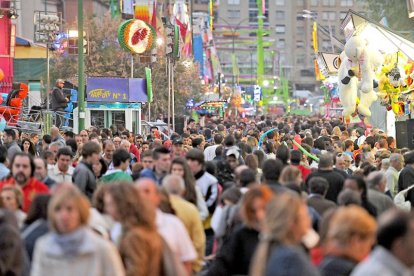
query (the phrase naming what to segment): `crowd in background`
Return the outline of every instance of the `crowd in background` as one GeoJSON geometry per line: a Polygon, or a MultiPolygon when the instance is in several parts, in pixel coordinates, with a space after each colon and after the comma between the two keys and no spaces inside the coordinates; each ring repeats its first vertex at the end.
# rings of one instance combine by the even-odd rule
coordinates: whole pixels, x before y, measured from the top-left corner
{"type": "Polygon", "coordinates": [[[188,119],[182,134],[164,135],[163,130],[152,126],[148,136],[133,133],[120,126],[102,129],[92,127],[77,134],[52,127],[49,135],[28,134],[16,129],[6,129],[2,135],[0,150],[0,275],[277,275],[412,275],[414,263],[414,218],[410,211],[414,196],[414,151],[407,148],[397,148],[395,139],[378,128],[367,129],[357,126],[345,126],[339,119],[312,117],[282,117],[271,119],[264,117],[236,121],[205,118],[199,123],[188,119]]]}

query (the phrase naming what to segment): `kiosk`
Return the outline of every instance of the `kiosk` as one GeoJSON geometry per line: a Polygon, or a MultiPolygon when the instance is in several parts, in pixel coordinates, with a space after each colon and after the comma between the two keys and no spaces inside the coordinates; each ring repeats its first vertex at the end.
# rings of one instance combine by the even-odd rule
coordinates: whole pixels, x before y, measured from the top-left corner
{"type": "MultiPolygon", "coordinates": [[[[87,80],[85,117],[85,128],[92,126],[103,128],[108,128],[112,125],[122,125],[127,129],[136,134],[141,134],[141,111],[142,103],[147,103],[146,84],[146,79],[128,78],[91,78],[87,80]]],[[[74,111],[74,128],[75,132],[79,132],[78,127],[78,113],[76,108],[74,111]]]]}

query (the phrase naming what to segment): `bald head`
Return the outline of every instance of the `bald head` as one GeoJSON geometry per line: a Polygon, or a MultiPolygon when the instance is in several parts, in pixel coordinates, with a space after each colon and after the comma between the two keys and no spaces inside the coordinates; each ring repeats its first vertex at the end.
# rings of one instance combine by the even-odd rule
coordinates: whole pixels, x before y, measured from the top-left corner
{"type": "Polygon", "coordinates": [[[165,176],[162,182],[162,185],[163,187],[167,192],[169,194],[181,196],[184,194],[185,190],[185,184],[183,178],[177,175],[168,175],[166,176],[165,176]]]}
{"type": "Polygon", "coordinates": [[[56,138],[59,134],[59,129],[57,127],[53,126],[50,130],[50,135],[51,133],[52,140],[56,138]]]}
{"type": "Polygon", "coordinates": [[[129,151],[131,144],[128,140],[124,139],[121,141],[121,145],[120,143],[121,148],[122,148],[129,152],[129,151]]]}
{"type": "Polygon", "coordinates": [[[142,197],[147,199],[155,208],[158,208],[159,204],[160,204],[161,200],[159,193],[158,188],[156,184],[152,179],[148,178],[142,178],[135,182],[134,185],[139,192],[142,197]]]}

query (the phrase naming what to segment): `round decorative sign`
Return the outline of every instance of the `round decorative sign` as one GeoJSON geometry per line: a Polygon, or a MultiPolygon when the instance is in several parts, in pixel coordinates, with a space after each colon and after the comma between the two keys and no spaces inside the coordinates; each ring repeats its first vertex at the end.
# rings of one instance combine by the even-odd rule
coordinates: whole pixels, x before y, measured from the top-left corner
{"type": "Polygon", "coordinates": [[[118,40],[121,46],[121,47],[134,53],[141,54],[150,50],[154,47],[156,38],[156,33],[153,27],[141,20],[132,19],[122,23],[118,29],[118,40]]]}

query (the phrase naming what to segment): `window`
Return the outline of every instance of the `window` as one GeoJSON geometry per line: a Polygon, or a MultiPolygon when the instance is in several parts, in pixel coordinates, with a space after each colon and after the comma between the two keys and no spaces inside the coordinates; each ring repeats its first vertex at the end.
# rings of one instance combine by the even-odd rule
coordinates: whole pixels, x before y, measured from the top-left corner
{"type": "Polygon", "coordinates": [[[322,13],[322,19],[328,21],[328,20],[331,21],[335,21],[336,19],[336,12],[332,11],[327,12],[327,11],[323,12],[322,13]]]}
{"type": "Polygon", "coordinates": [[[296,48],[301,49],[305,47],[304,41],[297,41],[296,44],[296,48]]]}
{"type": "Polygon", "coordinates": [[[341,7],[352,7],[353,5],[353,0],[339,0],[341,1],[340,4],[341,7]]]}
{"type": "Polygon", "coordinates": [[[324,51],[330,51],[331,49],[331,45],[330,40],[323,40],[322,45],[323,52],[324,51]]]}
{"type": "Polygon", "coordinates": [[[276,11],[276,19],[283,20],[285,19],[285,12],[283,11],[276,11]]]}
{"type": "Polygon", "coordinates": [[[280,65],[285,65],[287,60],[286,54],[280,53],[279,56],[279,61],[280,65]]]}
{"type": "Polygon", "coordinates": [[[330,6],[332,7],[336,5],[336,0],[323,0],[322,4],[324,5],[322,6],[330,6]]]}
{"type": "Polygon", "coordinates": [[[228,5],[239,5],[240,4],[240,0],[228,0],[228,5]]]}
{"type": "Polygon", "coordinates": [[[276,25],[276,26],[275,30],[277,34],[284,34],[285,32],[285,25],[276,25]]]}
{"type": "Polygon", "coordinates": [[[279,49],[284,49],[286,45],[285,39],[279,39],[276,44],[276,47],[279,49]]]}
{"type": "Polygon", "coordinates": [[[297,21],[301,21],[305,20],[304,13],[302,12],[297,12],[297,16],[296,19],[297,21]]]}
{"type": "Polygon", "coordinates": [[[285,0],[276,0],[276,6],[284,6],[285,4],[285,0]]]}
{"type": "Polygon", "coordinates": [[[347,12],[340,12],[339,20],[340,18],[340,20],[344,20],[347,14],[347,12]]]}
{"type": "MultiPolygon", "coordinates": [[[[301,70],[300,71],[300,76],[303,77],[311,77],[315,76],[314,70],[303,69],[301,70]]],[[[313,61],[312,62],[313,64],[313,61]]]]}
{"type": "Polygon", "coordinates": [[[297,26],[297,35],[304,35],[304,27],[302,26],[297,26]]]}
{"type": "MultiPolygon", "coordinates": [[[[257,4],[257,0],[249,0],[249,8],[252,9],[256,9],[258,8],[257,4]]],[[[266,10],[267,9],[269,8],[269,0],[263,0],[265,3],[266,10]]]]}
{"type": "Polygon", "coordinates": [[[256,10],[249,10],[249,22],[252,23],[257,23],[258,11],[256,10]]]}
{"type": "Polygon", "coordinates": [[[228,18],[234,18],[232,19],[239,18],[240,18],[240,10],[228,10],[228,18]]]}
{"type": "Polygon", "coordinates": [[[318,6],[318,0],[311,0],[310,3],[311,6],[318,6]]]}
{"type": "Polygon", "coordinates": [[[303,55],[298,55],[296,59],[296,64],[299,65],[304,65],[305,63],[305,55],[301,54],[303,55]]]}

